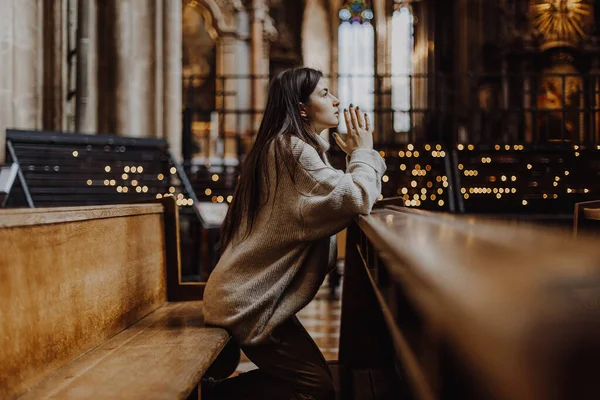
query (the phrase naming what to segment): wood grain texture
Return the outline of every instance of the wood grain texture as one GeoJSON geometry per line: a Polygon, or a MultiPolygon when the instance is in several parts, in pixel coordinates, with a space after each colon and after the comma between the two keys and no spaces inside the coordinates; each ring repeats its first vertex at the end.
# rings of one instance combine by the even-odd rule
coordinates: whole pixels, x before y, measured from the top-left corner
{"type": "Polygon", "coordinates": [[[179,209],[173,196],[166,196],[161,201],[164,206],[164,212],[167,265],[167,285],[168,301],[191,301],[202,300],[205,286],[205,282],[183,282],[182,278],[181,263],[179,215],[179,209]]]}
{"type": "Polygon", "coordinates": [[[599,230],[600,218],[600,201],[590,201],[586,202],[580,202],[575,204],[574,211],[573,232],[574,236],[585,233],[592,233],[597,234],[599,230]]]}
{"type": "MultiPolygon", "coordinates": [[[[587,208],[587,207],[582,210],[586,219],[593,220],[600,220],[600,208],[587,208]]],[[[594,204],[599,207],[600,207],[600,204],[594,204]]]]}
{"type": "Polygon", "coordinates": [[[123,217],[134,215],[159,214],[163,212],[163,207],[159,204],[133,204],[129,205],[118,205],[96,206],[43,208],[29,209],[8,209],[0,211],[0,228],[61,223],[99,219],[123,217]]]}
{"type": "Polygon", "coordinates": [[[37,384],[50,372],[60,367],[131,325],[166,302],[164,224],[161,214],[153,213],[162,209],[161,205],[145,206],[115,206],[106,210],[111,216],[94,217],[95,210],[83,220],[73,221],[73,215],[82,215],[79,210],[63,210],[62,219],[56,219],[50,224],[42,217],[37,225],[31,225],[27,211],[37,214],[37,210],[24,210],[12,214],[22,216],[27,223],[0,229],[0,398],[11,398],[37,384]]]}
{"type": "Polygon", "coordinates": [[[365,260],[361,257],[365,275],[364,281],[372,287],[368,291],[374,294],[377,300],[378,309],[384,321],[391,340],[391,348],[395,353],[396,360],[401,360],[406,374],[410,379],[410,383],[412,387],[412,391],[417,394],[417,399],[428,400],[432,400],[436,399],[433,379],[426,379],[429,377],[426,373],[423,365],[417,354],[422,349],[415,349],[411,348],[409,342],[402,331],[399,327],[396,320],[396,315],[391,310],[384,296],[379,289],[377,284],[365,260]]]}
{"type": "Polygon", "coordinates": [[[600,334],[600,250],[596,241],[589,238],[574,239],[570,235],[535,226],[519,225],[391,207],[359,218],[359,226],[385,262],[385,268],[389,275],[414,303],[423,325],[437,332],[468,366],[471,376],[501,399],[599,398],[600,386],[590,372],[600,368],[600,345],[596,337],[600,334]]]}
{"type": "Polygon", "coordinates": [[[126,330],[59,370],[19,399],[59,399],[63,400],[84,399],[185,399],[199,382],[204,373],[229,340],[229,336],[225,330],[217,328],[208,328],[204,326],[201,302],[181,302],[167,304],[126,330]]]}

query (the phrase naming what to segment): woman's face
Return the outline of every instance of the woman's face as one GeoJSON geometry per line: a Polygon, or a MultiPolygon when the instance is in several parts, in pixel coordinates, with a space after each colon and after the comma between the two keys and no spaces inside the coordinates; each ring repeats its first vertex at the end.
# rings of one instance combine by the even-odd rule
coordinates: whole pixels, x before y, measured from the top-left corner
{"type": "Polygon", "coordinates": [[[325,80],[321,78],[316,87],[309,97],[309,104],[305,105],[306,115],[318,133],[326,129],[338,126],[339,115],[339,111],[338,107],[340,103],[338,99],[330,93],[325,80]]]}

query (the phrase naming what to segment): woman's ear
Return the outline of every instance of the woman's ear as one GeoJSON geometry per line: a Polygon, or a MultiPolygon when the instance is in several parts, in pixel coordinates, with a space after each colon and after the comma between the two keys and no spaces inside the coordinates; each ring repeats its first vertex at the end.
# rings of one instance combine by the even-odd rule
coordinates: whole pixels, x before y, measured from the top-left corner
{"type": "Polygon", "coordinates": [[[307,107],[303,103],[299,103],[300,111],[300,113],[301,117],[305,118],[309,117],[307,115],[307,107]]]}

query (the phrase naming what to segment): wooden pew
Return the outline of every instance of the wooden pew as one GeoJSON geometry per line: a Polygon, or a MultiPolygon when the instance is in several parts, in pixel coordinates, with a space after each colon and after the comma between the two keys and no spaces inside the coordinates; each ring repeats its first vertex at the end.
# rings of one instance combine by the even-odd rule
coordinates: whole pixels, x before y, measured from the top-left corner
{"type": "Polygon", "coordinates": [[[4,210],[0,212],[0,398],[39,399],[121,399],[183,399],[197,392],[200,379],[229,341],[229,334],[220,328],[204,327],[201,300],[202,292],[198,290],[195,301],[167,302],[177,290],[187,291],[185,297],[192,300],[191,290],[178,280],[180,273],[177,218],[177,208],[172,198],[159,203],[61,208],[4,210]]]}
{"type": "Polygon", "coordinates": [[[600,233],[600,201],[590,201],[586,202],[575,203],[573,232],[575,236],[581,233],[596,234],[600,233]]]}
{"type": "Polygon", "coordinates": [[[343,292],[339,361],[342,376],[343,398],[396,399],[483,399],[512,400],[562,399],[600,399],[600,384],[595,373],[600,369],[600,250],[596,241],[530,225],[517,225],[387,206],[359,219],[349,229],[343,292]]]}
{"type": "MultiPolygon", "coordinates": [[[[18,176],[6,201],[6,207],[54,207],[104,205],[151,201],[171,193],[178,199],[181,234],[182,271],[188,280],[197,280],[215,265],[203,264],[201,252],[211,244],[202,241],[203,230],[207,228],[196,208],[200,202],[183,167],[172,155],[166,139],[131,137],[43,131],[26,131],[9,129],[6,136],[7,158],[19,166],[18,176]]],[[[205,188],[201,188],[202,200],[206,201],[205,188]]]]}

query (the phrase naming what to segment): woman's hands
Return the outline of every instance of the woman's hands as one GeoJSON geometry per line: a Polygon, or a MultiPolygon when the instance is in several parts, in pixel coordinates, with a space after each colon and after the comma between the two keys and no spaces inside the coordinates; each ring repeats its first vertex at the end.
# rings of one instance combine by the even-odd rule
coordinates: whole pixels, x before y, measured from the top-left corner
{"type": "Polygon", "coordinates": [[[338,133],[334,133],[334,138],[340,147],[346,154],[351,155],[354,150],[359,149],[373,149],[373,134],[372,125],[369,116],[365,113],[362,115],[358,107],[353,107],[350,105],[349,110],[344,109],[344,118],[348,133],[344,141],[338,133]]]}

